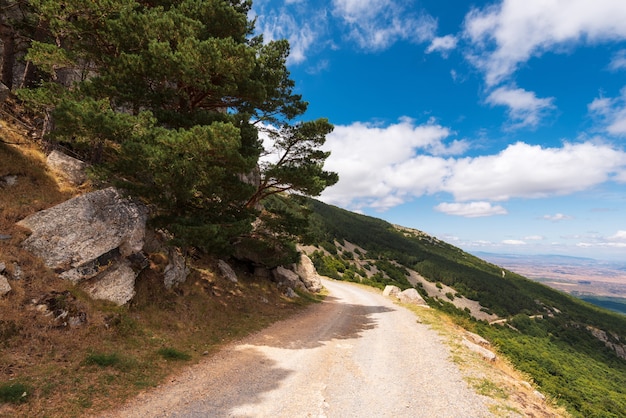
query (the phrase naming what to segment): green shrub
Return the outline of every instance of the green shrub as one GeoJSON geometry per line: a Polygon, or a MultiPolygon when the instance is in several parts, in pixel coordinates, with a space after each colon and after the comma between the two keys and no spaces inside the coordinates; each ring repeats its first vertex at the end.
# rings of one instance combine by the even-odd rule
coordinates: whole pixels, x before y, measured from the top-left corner
{"type": "Polygon", "coordinates": [[[164,359],[171,360],[190,360],[192,356],[188,354],[170,347],[165,347],[158,350],[158,354],[162,356],[164,359]]]}
{"type": "Polygon", "coordinates": [[[119,365],[122,361],[121,357],[116,353],[108,354],[95,352],[88,354],[85,360],[85,364],[90,365],[96,365],[102,367],[110,367],[119,365]]]}
{"type": "Polygon", "coordinates": [[[21,403],[26,402],[31,392],[31,388],[25,384],[14,382],[16,383],[6,383],[0,384],[0,403],[21,403]]]}

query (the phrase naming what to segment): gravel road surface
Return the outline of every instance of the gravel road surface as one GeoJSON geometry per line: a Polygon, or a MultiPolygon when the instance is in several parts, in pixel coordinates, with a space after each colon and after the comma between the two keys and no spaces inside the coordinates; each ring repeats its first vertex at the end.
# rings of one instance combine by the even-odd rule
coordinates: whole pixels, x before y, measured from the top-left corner
{"type": "Polygon", "coordinates": [[[103,417],[355,417],[490,417],[484,398],[473,392],[463,380],[458,368],[449,360],[449,351],[435,331],[417,321],[413,313],[396,305],[378,293],[348,283],[324,280],[323,284],[331,292],[325,301],[288,320],[277,323],[261,332],[229,346],[200,364],[192,367],[168,383],[142,395],[103,417]]]}

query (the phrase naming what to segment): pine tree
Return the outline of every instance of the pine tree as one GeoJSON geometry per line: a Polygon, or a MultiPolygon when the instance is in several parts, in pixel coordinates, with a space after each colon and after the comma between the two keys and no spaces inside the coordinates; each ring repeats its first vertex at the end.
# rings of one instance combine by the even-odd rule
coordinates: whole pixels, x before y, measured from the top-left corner
{"type": "Polygon", "coordinates": [[[226,248],[235,238],[249,232],[259,201],[278,190],[290,189],[314,196],[336,181],[336,175],[321,170],[327,154],[316,150],[333,127],[327,121],[293,122],[306,111],[307,105],[294,91],[294,84],[286,67],[289,46],[286,40],[264,43],[261,37],[253,35],[253,23],[247,18],[252,2],[236,0],[189,0],[175,1],[95,0],[87,2],[80,0],[31,0],[31,6],[48,28],[47,38],[32,43],[27,58],[48,76],[41,79],[40,87],[22,92],[23,98],[51,116],[51,139],[67,145],[94,163],[95,170],[109,180],[119,184],[155,207],[155,223],[172,231],[180,243],[215,250],[226,248]],[[244,182],[245,175],[255,170],[262,149],[257,126],[269,124],[282,127],[276,143],[285,148],[288,159],[276,166],[265,167],[261,187],[244,182]]]}

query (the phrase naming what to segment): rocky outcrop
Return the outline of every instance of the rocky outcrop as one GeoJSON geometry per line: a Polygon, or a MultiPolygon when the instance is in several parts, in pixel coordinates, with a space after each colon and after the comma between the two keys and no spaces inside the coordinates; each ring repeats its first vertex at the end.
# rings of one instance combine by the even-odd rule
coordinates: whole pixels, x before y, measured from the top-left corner
{"type": "Polygon", "coordinates": [[[125,260],[142,253],[147,211],[145,207],[123,196],[121,192],[114,188],[107,188],[71,199],[56,206],[34,214],[20,221],[18,225],[29,229],[33,232],[23,243],[24,248],[41,258],[47,266],[53,269],[63,277],[75,283],[90,279],[89,292],[99,298],[109,298],[116,303],[132,298],[129,287],[134,281],[136,274],[125,260]],[[94,290],[97,283],[104,278],[103,286],[124,284],[124,290],[117,289],[110,292],[94,290]],[[115,279],[103,273],[110,269],[114,272],[115,279]]]}
{"type": "Polygon", "coordinates": [[[87,164],[75,158],[71,157],[56,150],[53,150],[47,158],[47,163],[49,167],[60,173],[71,183],[75,185],[82,185],[87,179],[86,171],[87,164]]]}
{"type": "Polygon", "coordinates": [[[294,266],[294,271],[299,277],[304,286],[309,292],[316,293],[320,292],[322,288],[321,279],[310,258],[306,254],[302,253],[300,257],[299,263],[294,266]]]}
{"type": "Polygon", "coordinates": [[[222,260],[218,260],[218,268],[223,277],[233,283],[237,283],[238,279],[236,274],[230,265],[226,262],[222,260]]]}
{"type": "Polygon", "coordinates": [[[614,351],[617,356],[625,360],[626,360],[626,344],[621,343],[619,336],[614,334],[608,334],[604,331],[600,329],[596,328],[592,326],[586,326],[587,330],[596,338],[602,342],[608,348],[614,351]]]}

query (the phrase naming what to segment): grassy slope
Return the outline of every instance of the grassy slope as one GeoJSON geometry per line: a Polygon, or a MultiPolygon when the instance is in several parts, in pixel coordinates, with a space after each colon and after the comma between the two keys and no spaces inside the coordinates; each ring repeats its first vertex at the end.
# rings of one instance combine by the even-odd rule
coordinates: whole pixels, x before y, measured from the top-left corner
{"type": "MultiPolygon", "coordinates": [[[[460,324],[487,337],[521,370],[529,374],[542,389],[563,403],[572,414],[579,416],[621,416],[626,409],[626,363],[589,332],[588,326],[604,331],[613,342],[626,343],[626,317],[597,307],[568,295],[510,272],[493,265],[464,252],[457,248],[418,231],[398,228],[381,220],[353,213],[312,200],[308,203],[314,214],[309,240],[328,248],[330,242],[346,240],[368,251],[368,257],[394,261],[421,274],[428,279],[446,284],[467,297],[476,300],[507,321],[495,327],[474,319],[445,300],[428,299],[431,305],[450,313],[460,324]]],[[[328,255],[317,261],[325,264],[321,268],[332,268],[340,262],[347,263],[339,252],[332,257],[340,261],[331,262],[328,255]]]]}
{"type": "Polygon", "coordinates": [[[58,278],[38,260],[19,247],[28,232],[15,227],[15,222],[36,211],[52,206],[88,189],[74,190],[46,168],[44,157],[19,128],[3,121],[0,133],[2,142],[19,142],[18,146],[0,143],[0,176],[17,175],[17,184],[0,188],[0,234],[11,235],[11,239],[0,241],[0,262],[4,262],[12,291],[0,300],[0,417],[33,416],[66,417],[81,416],[113,407],[148,387],[154,386],[178,369],[198,361],[224,344],[266,326],[270,323],[293,313],[313,300],[306,295],[293,301],[283,297],[272,282],[254,278],[240,270],[239,283],[234,284],[213,273],[216,260],[206,257],[193,260],[192,272],[187,282],[171,291],[165,291],[160,275],[166,262],[165,254],[150,254],[151,265],[139,277],[136,284],[137,294],[129,306],[121,307],[92,300],[79,289],[58,278]],[[86,313],[87,325],[73,328],[36,308],[47,301],[62,309],[86,313]],[[22,271],[19,280],[15,280],[18,270],[22,271]]]}

